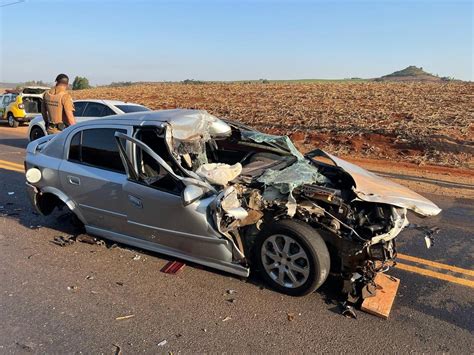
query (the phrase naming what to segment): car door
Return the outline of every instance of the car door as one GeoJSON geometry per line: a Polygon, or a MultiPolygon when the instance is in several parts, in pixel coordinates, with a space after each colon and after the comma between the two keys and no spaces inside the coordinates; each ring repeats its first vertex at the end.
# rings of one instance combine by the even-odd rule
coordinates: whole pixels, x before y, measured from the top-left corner
{"type": "Polygon", "coordinates": [[[10,96],[12,96],[8,94],[0,97],[0,117],[4,117],[6,108],[10,102],[10,96]]]}
{"type": "Polygon", "coordinates": [[[127,227],[125,206],[127,201],[123,198],[122,187],[127,179],[126,173],[116,145],[114,134],[118,132],[128,133],[132,128],[122,125],[94,125],[73,130],[66,140],[66,154],[60,166],[60,182],[64,191],[77,205],[85,219],[88,227],[96,228],[120,233],[127,227]]]}
{"type": "MultiPolygon", "coordinates": [[[[229,258],[230,243],[213,228],[208,209],[215,196],[212,192],[200,199],[184,207],[181,195],[188,180],[177,175],[166,161],[148,146],[139,140],[123,134],[117,133],[117,141],[124,164],[128,167],[128,180],[124,182],[122,189],[126,199],[126,211],[129,234],[141,239],[158,244],[164,252],[202,258],[221,259],[229,258]],[[127,153],[124,143],[128,141],[131,146],[127,153]]],[[[206,186],[206,183],[201,182],[202,186],[206,186]]],[[[199,182],[193,180],[193,183],[199,184],[199,182]]]]}

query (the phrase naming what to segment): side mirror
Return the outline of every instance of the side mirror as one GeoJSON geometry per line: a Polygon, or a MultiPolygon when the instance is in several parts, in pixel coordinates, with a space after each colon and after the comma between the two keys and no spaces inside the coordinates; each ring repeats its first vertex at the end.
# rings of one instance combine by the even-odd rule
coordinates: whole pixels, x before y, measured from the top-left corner
{"type": "Polygon", "coordinates": [[[200,198],[205,194],[205,192],[201,187],[194,185],[189,185],[184,188],[182,195],[182,198],[184,206],[186,206],[194,202],[200,198]]]}

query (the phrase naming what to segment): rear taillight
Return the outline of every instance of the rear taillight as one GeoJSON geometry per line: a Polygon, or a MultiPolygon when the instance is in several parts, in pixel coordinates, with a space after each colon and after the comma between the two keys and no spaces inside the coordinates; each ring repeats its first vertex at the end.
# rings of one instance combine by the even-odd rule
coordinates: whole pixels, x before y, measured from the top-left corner
{"type": "Polygon", "coordinates": [[[18,103],[18,107],[21,109],[24,109],[24,105],[25,104],[21,103],[19,105],[18,103]]]}

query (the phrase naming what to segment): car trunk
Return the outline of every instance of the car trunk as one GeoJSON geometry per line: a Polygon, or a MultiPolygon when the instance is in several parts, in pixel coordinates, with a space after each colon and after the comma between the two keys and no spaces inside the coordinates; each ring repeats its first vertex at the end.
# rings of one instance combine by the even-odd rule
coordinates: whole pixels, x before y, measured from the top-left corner
{"type": "Polygon", "coordinates": [[[41,111],[42,98],[35,96],[23,96],[22,99],[24,107],[26,113],[40,113],[41,111]]]}

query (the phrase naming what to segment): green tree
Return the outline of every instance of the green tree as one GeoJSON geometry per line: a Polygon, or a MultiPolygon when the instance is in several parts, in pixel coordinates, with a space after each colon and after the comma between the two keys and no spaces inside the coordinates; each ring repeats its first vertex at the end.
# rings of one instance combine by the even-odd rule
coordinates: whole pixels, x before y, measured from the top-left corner
{"type": "Polygon", "coordinates": [[[76,76],[73,82],[72,87],[73,90],[78,90],[87,89],[91,87],[87,78],[83,77],[76,76]]]}

